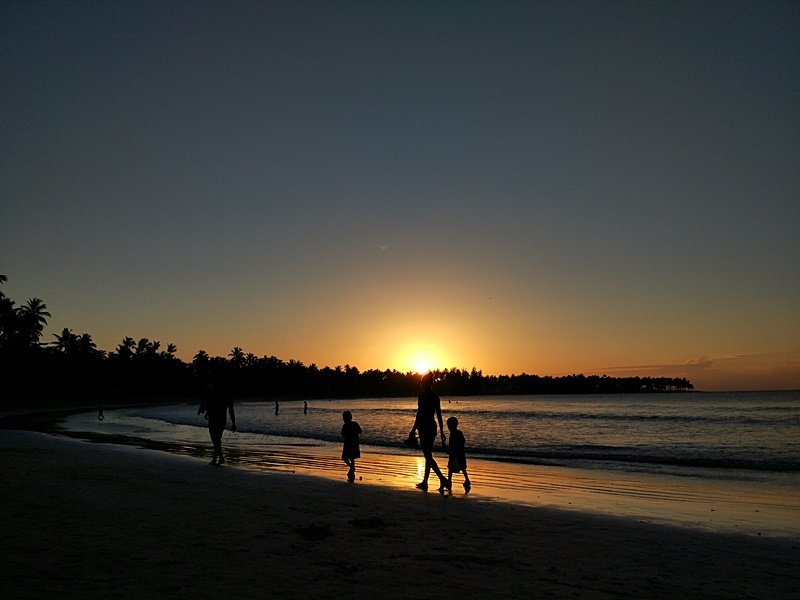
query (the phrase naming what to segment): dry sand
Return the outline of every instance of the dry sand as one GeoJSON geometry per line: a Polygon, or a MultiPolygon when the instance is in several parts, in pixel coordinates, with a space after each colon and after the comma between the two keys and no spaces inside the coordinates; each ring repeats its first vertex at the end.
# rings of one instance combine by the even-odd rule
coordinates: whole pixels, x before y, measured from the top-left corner
{"type": "Polygon", "coordinates": [[[253,472],[227,466],[215,469],[199,459],[125,447],[87,443],[38,433],[0,430],[0,477],[3,523],[0,568],[0,597],[7,598],[403,598],[800,598],[800,549],[796,540],[710,533],[643,523],[634,520],[532,507],[360,485],[290,474],[253,472]]]}

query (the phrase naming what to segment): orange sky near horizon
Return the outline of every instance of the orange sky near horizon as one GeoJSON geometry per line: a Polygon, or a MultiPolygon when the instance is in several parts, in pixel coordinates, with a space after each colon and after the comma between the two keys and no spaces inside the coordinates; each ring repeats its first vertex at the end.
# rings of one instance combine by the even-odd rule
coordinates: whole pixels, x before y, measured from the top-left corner
{"type": "MultiPolygon", "coordinates": [[[[800,353],[794,349],[791,323],[781,336],[773,335],[770,353],[762,352],[747,332],[711,337],[709,329],[725,329],[721,323],[710,318],[706,329],[698,323],[678,335],[631,319],[595,320],[580,305],[532,311],[497,297],[478,303],[460,305],[452,300],[453,291],[427,287],[434,297],[441,293],[442,302],[413,302],[407,297],[387,291],[385,303],[376,302],[377,291],[367,295],[364,282],[359,293],[336,304],[330,296],[313,301],[310,293],[302,296],[302,300],[275,316],[245,305],[230,307],[234,314],[245,317],[202,324],[203,307],[197,315],[178,309],[144,315],[138,323],[122,332],[114,331],[112,314],[108,316],[112,332],[89,328],[102,348],[112,350],[124,334],[177,343],[179,356],[188,362],[200,348],[216,356],[226,356],[235,345],[258,356],[277,356],[319,366],[349,365],[367,369],[414,371],[450,368],[477,369],[488,375],[514,374],[563,375],[578,373],[617,376],[687,377],[700,390],[800,389],[800,353]],[[732,346],[740,350],[734,354],[726,350],[732,346]],[[328,305],[323,312],[318,303],[328,305]]],[[[54,307],[51,332],[72,320],[54,307]]]]}

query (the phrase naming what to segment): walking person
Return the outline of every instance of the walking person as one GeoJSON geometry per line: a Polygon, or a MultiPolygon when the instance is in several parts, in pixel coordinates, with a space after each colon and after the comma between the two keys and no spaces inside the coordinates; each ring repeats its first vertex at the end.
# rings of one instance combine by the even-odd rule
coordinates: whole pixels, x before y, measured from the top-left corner
{"type": "Polygon", "coordinates": [[[421,390],[418,396],[418,407],[414,427],[418,433],[421,447],[425,460],[424,479],[415,486],[419,489],[427,491],[430,472],[432,469],[439,478],[440,483],[439,492],[443,493],[448,487],[448,481],[442,473],[432,454],[437,432],[437,420],[443,447],[446,441],[442,419],[440,397],[432,391],[433,373],[427,373],[421,379],[421,390]]]}
{"type": "Polygon", "coordinates": [[[464,476],[464,481],[463,486],[466,494],[470,492],[471,484],[467,471],[467,461],[465,453],[465,446],[466,442],[464,434],[458,427],[458,419],[455,417],[450,417],[446,421],[450,434],[448,469],[448,489],[452,490],[452,474],[462,472],[464,476]]]}
{"type": "Polygon", "coordinates": [[[342,460],[348,465],[349,469],[347,477],[348,481],[352,483],[355,479],[356,463],[356,459],[360,458],[360,452],[359,437],[362,433],[362,430],[357,422],[353,420],[352,413],[346,409],[342,414],[343,424],[341,432],[344,442],[342,452],[342,460]]]}
{"type": "Polygon", "coordinates": [[[208,383],[202,401],[198,410],[198,415],[202,413],[208,422],[209,433],[214,449],[211,465],[218,466],[225,463],[221,442],[223,433],[227,422],[227,412],[231,419],[231,432],[236,432],[236,423],[232,396],[220,389],[213,383],[208,383]]]}

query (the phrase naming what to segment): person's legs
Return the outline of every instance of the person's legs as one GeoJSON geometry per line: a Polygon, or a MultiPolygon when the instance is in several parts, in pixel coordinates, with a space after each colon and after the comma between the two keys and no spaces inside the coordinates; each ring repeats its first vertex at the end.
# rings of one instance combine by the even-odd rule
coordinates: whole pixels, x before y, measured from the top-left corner
{"type": "Polygon", "coordinates": [[[431,468],[434,471],[438,477],[440,481],[440,491],[447,487],[447,480],[444,476],[438,465],[432,455],[432,448],[426,457],[426,479],[431,468]]]}
{"type": "Polygon", "coordinates": [[[433,463],[432,451],[435,438],[436,430],[435,425],[432,427],[427,426],[418,428],[419,437],[421,449],[425,460],[425,464],[423,480],[419,486],[423,489],[427,489],[427,484],[429,477],[431,468],[433,463]]]}
{"type": "Polygon", "coordinates": [[[221,464],[225,462],[222,451],[221,441],[224,427],[213,426],[209,426],[209,431],[212,443],[214,448],[214,452],[211,464],[221,464]]]}
{"type": "Polygon", "coordinates": [[[434,462],[432,455],[432,449],[423,446],[423,454],[425,461],[424,474],[422,483],[426,486],[428,481],[432,465],[434,462]]]}
{"type": "Polygon", "coordinates": [[[217,464],[217,447],[215,442],[213,433],[211,429],[209,429],[210,441],[211,439],[213,449],[213,453],[212,458],[210,462],[210,464],[215,465],[217,464]]]}
{"type": "Polygon", "coordinates": [[[353,481],[355,476],[355,459],[346,457],[343,457],[343,460],[348,467],[348,473],[347,477],[349,481],[353,481]]]}
{"type": "Polygon", "coordinates": [[[423,447],[423,454],[425,458],[425,467],[423,481],[417,486],[423,489],[427,489],[428,478],[432,469],[438,477],[440,482],[440,491],[447,487],[447,480],[444,476],[432,454],[432,443],[423,447]]]}
{"type": "Polygon", "coordinates": [[[469,492],[471,488],[471,483],[468,476],[466,468],[464,468],[463,471],[464,477],[464,481],[463,486],[465,490],[465,492],[469,492]]]}

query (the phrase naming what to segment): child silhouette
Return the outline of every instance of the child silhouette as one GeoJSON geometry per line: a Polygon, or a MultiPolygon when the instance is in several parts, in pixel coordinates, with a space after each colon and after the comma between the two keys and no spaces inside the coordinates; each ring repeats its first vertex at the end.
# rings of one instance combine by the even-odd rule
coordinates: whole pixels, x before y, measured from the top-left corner
{"type": "Polygon", "coordinates": [[[348,465],[349,469],[347,478],[349,482],[355,481],[356,459],[360,458],[359,435],[363,433],[357,421],[353,421],[352,412],[345,410],[342,415],[343,420],[342,433],[344,440],[342,455],[342,460],[348,465]]]}
{"type": "Polygon", "coordinates": [[[463,486],[466,493],[470,492],[471,484],[467,472],[467,462],[465,454],[465,437],[462,431],[458,429],[458,419],[455,417],[449,417],[446,422],[450,433],[448,470],[448,489],[452,489],[452,477],[453,473],[463,472],[464,478],[463,486]]]}

